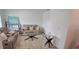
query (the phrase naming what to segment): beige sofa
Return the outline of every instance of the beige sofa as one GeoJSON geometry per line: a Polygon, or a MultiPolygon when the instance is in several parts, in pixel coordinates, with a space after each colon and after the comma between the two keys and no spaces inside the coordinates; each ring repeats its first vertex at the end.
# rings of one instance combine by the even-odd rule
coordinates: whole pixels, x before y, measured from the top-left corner
{"type": "Polygon", "coordinates": [[[21,28],[23,33],[25,34],[29,33],[33,33],[38,35],[43,33],[44,31],[44,30],[41,26],[35,25],[23,25],[22,28],[21,28]]]}

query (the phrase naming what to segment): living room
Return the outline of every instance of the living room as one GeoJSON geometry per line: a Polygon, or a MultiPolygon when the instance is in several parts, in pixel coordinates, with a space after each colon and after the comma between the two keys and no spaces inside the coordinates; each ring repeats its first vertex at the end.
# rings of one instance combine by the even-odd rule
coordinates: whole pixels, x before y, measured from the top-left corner
{"type": "MultiPolygon", "coordinates": [[[[12,35],[16,37],[12,41],[13,43],[10,42],[9,46],[10,45],[12,44],[11,48],[10,46],[8,47],[8,43],[7,43],[9,39],[12,36],[8,36],[8,38],[2,39],[1,38],[0,36],[0,40],[1,39],[0,43],[1,44],[0,48],[3,49],[3,48],[6,49],[62,49],[66,47],[64,46],[68,43],[66,43],[67,37],[70,24],[71,20],[70,22],[71,18],[72,10],[70,9],[1,9],[0,12],[0,18],[1,24],[0,22],[0,27],[3,28],[1,32],[3,33],[4,32],[13,33],[14,30],[15,32],[15,34],[13,35],[12,33],[12,35]],[[55,38],[53,39],[52,37],[52,39],[49,43],[49,40],[45,38],[47,38],[46,36],[48,35],[48,37],[51,36],[55,38]],[[31,36],[31,33],[34,33],[35,34],[35,38],[33,35],[33,37],[28,35],[27,36],[28,32],[27,34],[28,31],[31,36]],[[28,27],[30,27],[31,30],[29,31],[30,30],[26,30],[29,29],[28,27]],[[36,28],[36,30],[33,30],[31,29],[34,29],[35,26],[36,28]],[[20,32],[18,33],[16,35],[16,32],[20,32]],[[17,38],[16,38],[17,36],[19,37],[17,38]],[[5,29],[7,28],[8,30],[5,29]],[[21,35],[19,36],[17,35],[21,35]],[[15,43],[16,41],[16,45],[15,43]],[[5,44],[6,42],[7,44],[5,44]]],[[[67,49],[68,47],[70,45],[67,45],[67,49]]],[[[75,12],[74,9],[73,12],[75,12]]],[[[3,37],[5,37],[4,35],[3,37]]]]}

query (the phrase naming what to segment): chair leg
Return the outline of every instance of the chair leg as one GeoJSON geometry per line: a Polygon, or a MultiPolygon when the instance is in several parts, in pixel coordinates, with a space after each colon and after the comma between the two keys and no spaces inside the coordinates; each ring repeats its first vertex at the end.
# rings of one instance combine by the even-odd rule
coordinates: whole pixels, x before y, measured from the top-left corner
{"type": "Polygon", "coordinates": [[[49,49],[50,47],[50,42],[49,44],[49,49]]]}
{"type": "Polygon", "coordinates": [[[49,43],[53,46],[52,42],[49,43]]]}
{"type": "Polygon", "coordinates": [[[26,40],[30,39],[29,38],[29,37],[25,39],[26,40]]]}

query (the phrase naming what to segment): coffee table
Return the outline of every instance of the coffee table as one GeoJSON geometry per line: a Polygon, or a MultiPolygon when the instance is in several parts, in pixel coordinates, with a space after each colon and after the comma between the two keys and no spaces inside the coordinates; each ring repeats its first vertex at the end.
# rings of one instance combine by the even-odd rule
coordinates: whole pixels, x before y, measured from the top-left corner
{"type": "Polygon", "coordinates": [[[24,40],[27,40],[31,38],[33,42],[33,39],[38,39],[38,38],[34,36],[38,36],[32,33],[29,33],[29,35],[26,35],[29,37],[24,40]]]}
{"type": "Polygon", "coordinates": [[[45,44],[46,46],[48,43],[50,49],[50,46],[54,46],[52,42],[51,42],[54,38],[55,37],[49,38],[45,36],[45,37],[47,40],[45,44]]]}

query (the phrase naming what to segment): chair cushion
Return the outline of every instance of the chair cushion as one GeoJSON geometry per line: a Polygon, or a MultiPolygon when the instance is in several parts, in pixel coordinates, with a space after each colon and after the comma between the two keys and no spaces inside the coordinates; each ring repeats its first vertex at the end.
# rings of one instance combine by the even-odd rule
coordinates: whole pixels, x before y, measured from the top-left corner
{"type": "Polygon", "coordinates": [[[7,37],[5,33],[1,33],[0,36],[3,40],[7,39],[7,37]]]}

